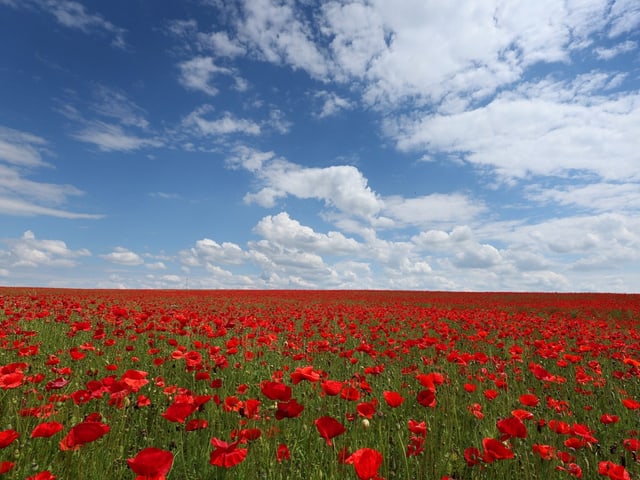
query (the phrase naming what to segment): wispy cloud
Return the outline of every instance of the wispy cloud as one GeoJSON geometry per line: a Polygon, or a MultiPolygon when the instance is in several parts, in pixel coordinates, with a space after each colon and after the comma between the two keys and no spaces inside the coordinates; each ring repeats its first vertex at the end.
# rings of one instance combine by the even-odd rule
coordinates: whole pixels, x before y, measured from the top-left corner
{"type": "Polygon", "coordinates": [[[115,47],[123,49],[127,47],[125,39],[126,30],[115,25],[98,13],[92,13],[87,10],[84,5],[78,2],[69,0],[31,0],[13,1],[3,0],[0,4],[4,4],[17,8],[23,8],[40,10],[52,15],[59,24],[67,28],[79,30],[87,34],[94,34],[105,35],[111,38],[111,44],[115,47]]]}
{"type": "Polygon", "coordinates": [[[63,185],[33,181],[24,176],[37,167],[53,167],[42,159],[41,152],[49,152],[47,142],[42,138],[29,133],[0,126],[0,214],[19,216],[33,216],[38,215],[74,219],[92,219],[101,218],[101,215],[71,212],[60,207],[68,201],[69,197],[85,195],[83,191],[71,185],[63,185]]]}
{"type": "Polygon", "coordinates": [[[628,40],[617,44],[609,48],[601,47],[595,49],[596,56],[601,59],[608,60],[620,55],[630,52],[638,48],[637,42],[628,40]]]}
{"type": "Polygon", "coordinates": [[[42,138],[32,134],[0,126],[0,160],[17,166],[28,167],[40,167],[48,164],[42,160],[42,152],[46,150],[46,146],[47,142],[42,138]]]}
{"type": "Polygon", "coordinates": [[[106,152],[115,151],[134,151],[142,148],[151,147],[158,147],[163,145],[163,141],[158,138],[152,138],[142,137],[129,133],[125,132],[121,126],[99,121],[94,121],[88,123],[85,127],[71,135],[77,140],[95,145],[101,150],[106,152]]]}

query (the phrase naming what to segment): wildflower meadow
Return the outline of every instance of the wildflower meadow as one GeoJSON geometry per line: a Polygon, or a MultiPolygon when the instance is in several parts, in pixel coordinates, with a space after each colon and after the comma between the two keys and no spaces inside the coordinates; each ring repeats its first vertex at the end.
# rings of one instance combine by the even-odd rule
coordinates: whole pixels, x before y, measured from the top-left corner
{"type": "Polygon", "coordinates": [[[363,291],[131,291],[0,288],[0,478],[37,480],[54,479],[360,479],[415,480],[430,479],[640,479],[640,295],[471,293],[363,291]]]}

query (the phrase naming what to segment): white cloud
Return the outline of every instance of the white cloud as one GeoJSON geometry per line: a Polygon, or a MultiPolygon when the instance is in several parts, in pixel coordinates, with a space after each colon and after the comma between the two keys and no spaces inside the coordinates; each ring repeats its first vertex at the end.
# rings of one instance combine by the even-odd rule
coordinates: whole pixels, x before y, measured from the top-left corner
{"type": "Polygon", "coordinates": [[[323,200],[328,206],[336,208],[340,211],[365,218],[374,217],[379,211],[383,204],[367,184],[367,180],[356,167],[345,165],[332,166],[324,168],[308,168],[299,166],[281,158],[277,158],[269,153],[259,152],[245,148],[240,150],[240,154],[229,158],[229,164],[252,169],[265,186],[257,192],[245,195],[245,200],[249,203],[257,203],[266,207],[272,207],[277,199],[292,195],[298,198],[323,200]]]}
{"type": "Polygon", "coordinates": [[[52,166],[42,160],[41,151],[45,151],[47,143],[43,138],[27,133],[0,126],[0,214],[19,216],[30,216],[39,215],[73,219],[94,219],[102,217],[101,215],[71,212],[61,208],[56,208],[66,203],[68,197],[84,195],[84,192],[73,186],[38,182],[26,179],[25,174],[34,167],[52,166]],[[2,162],[10,164],[4,166],[2,162]]]}
{"type": "Polygon", "coordinates": [[[317,114],[318,118],[324,118],[336,115],[343,110],[349,110],[355,106],[348,100],[332,92],[324,91],[325,90],[315,93],[314,97],[322,102],[322,106],[317,114]]]}
{"type": "Polygon", "coordinates": [[[594,50],[598,58],[608,60],[622,54],[635,50],[638,46],[637,42],[627,40],[627,41],[619,43],[610,48],[599,47],[594,50]]]}
{"type": "Polygon", "coordinates": [[[100,121],[95,121],[89,123],[79,131],[71,135],[78,140],[95,145],[102,151],[108,152],[113,151],[133,151],[149,147],[159,147],[163,145],[163,141],[158,138],[148,138],[137,136],[133,134],[125,132],[121,126],[107,123],[100,121]]]}
{"type": "Polygon", "coordinates": [[[539,186],[533,186],[529,187],[528,197],[538,202],[545,203],[552,203],[600,212],[640,212],[640,183],[593,183],[585,185],[569,185],[564,187],[546,188],[539,186]]]}
{"type": "Polygon", "coordinates": [[[18,8],[36,8],[46,12],[53,16],[59,24],[65,27],[78,30],[88,34],[95,34],[106,35],[112,38],[111,44],[118,48],[126,48],[126,42],[124,38],[126,30],[115,25],[103,17],[102,15],[88,12],[84,5],[75,1],[65,0],[23,0],[19,2],[9,1],[6,0],[1,3],[18,8]]]}
{"type": "Polygon", "coordinates": [[[152,263],[145,263],[145,265],[148,269],[155,270],[164,270],[168,269],[164,262],[154,262],[152,263]]]}
{"type": "Polygon", "coordinates": [[[578,78],[570,84],[546,80],[533,84],[525,84],[514,93],[504,93],[485,106],[468,111],[449,115],[429,114],[387,124],[387,132],[396,139],[399,149],[423,149],[431,153],[443,153],[461,156],[471,164],[490,168],[504,178],[523,178],[529,175],[564,176],[574,171],[587,171],[609,180],[625,180],[638,178],[637,153],[640,149],[640,137],[634,133],[640,120],[640,97],[637,93],[621,94],[611,97],[594,95],[594,91],[604,86],[611,77],[595,74],[578,78]]]}
{"type": "Polygon", "coordinates": [[[99,84],[94,93],[96,100],[92,105],[92,109],[97,113],[101,115],[118,121],[121,125],[136,127],[142,129],[148,129],[149,123],[146,118],[146,112],[140,107],[128,98],[124,93],[99,84]]]}
{"type": "Polygon", "coordinates": [[[32,134],[0,126],[0,160],[15,165],[26,167],[36,167],[48,165],[42,159],[41,153],[46,147],[47,142],[42,138],[32,134]]]}
{"type": "Polygon", "coordinates": [[[216,56],[233,58],[244,54],[247,50],[237,41],[230,38],[227,32],[222,31],[220,32],[214,32],[207,34],[199,33],[198,38],[202,45],[211,49],[216,56]]]}
{"type": "Polygon", "coordinates": [[[474,218],[486,210],[482,203],[461,194],[432,194],[413,198],[406,198],[395,196],[385,197],[383,212],[400,226],[407,225],[427,226],[443,222],[449,223],[464,222],[474,218]]]}
{"type": "Polygon", "coordinates": [[[184,87],[190,90],[200,91],[208,95],[213,96],[218,95],[218,89],[210,83],[216,75],[233,75],[233,71],[227,68],[215,65],[211,57],[199,56],[179,64],[180,74],[179,81],[184,87]]]}
{"type": "Polygon", "coordinates": [[[634,0],[616,0],[611,7],[610,18],[610,24],[609,37],[614,38],[624,33],[632,32],[640,26],[640,5],[634,0]]]}
{"type": "Polygon", "coordinates": [[[363,247],[356,240],[346,237],[340,232],[331,231],[326,234],[317,233],[310,227],[301,225],[298,221],[293,219],[284,211],[276,215],[264,217],[255,227],[253,231],[267,240],[287,248],[291,248],[316,252],[327,255],[351,255],[360,251],[363,247]]]}
{"type": "Polygon", "coordinates": [[[231,242],[226,242],[219,244],[213,240],[208,238],[197,240],[195,246],[187,250],[180,251],[179,256],[182,264],[188,266],[195,266],[216,263],[221,263],[233,265],[239,265],[246,261],[247,257],[247,253],[239,246],[231,242]]]}
{"type": "Polygon", "coordinates": [[[4,241],[9,244],[10,248],[5,260],[10,268],[29,267],[35,268],[41,266],[66,267],[73,267],[77,265],[76,258],[92,255],[88,249],[70,250],[64,241],[59,240],[37,239],[32,231],[26,231],[20,239],[8,240],[4,241]]]}
{"type": "Polygon", "coordinates": [[[312,28],[311,23],[303,18],[300,13],[302,9],[296,11],[291,4],[266,0],[245,0],[242,5],[242,12],[239,20],[238,31],[238,37],[245,44],[251,45],[260,57],[270,62],[287,64],[304,70],[313,76],[321,78],[327,74],[327,63],[325,57],[316,46],[310,35],[312,28]]]}
{"type": "Polygon", "coordinates": [[[194,129],[200,134],[210,136],[220,136],[234,134],[259,135],[261,131],[260,125],[252,121],[244,119],[238,119],[229,112],[225,112],[222,116],[214,120],[208,119],[204,116],[213,111],[213,107],[209,105],[205,105],[192,112],[183,120],[183,124],[188,127],[194,129]]]}
{"type": "Polygon", "coordinates": [[[131,266],[135,266],[140,265],[144,263],[144,261],[138,254],[123,247],[116,247],[113,252],[100,256],[109,262],[122,265],[131,266]]]}

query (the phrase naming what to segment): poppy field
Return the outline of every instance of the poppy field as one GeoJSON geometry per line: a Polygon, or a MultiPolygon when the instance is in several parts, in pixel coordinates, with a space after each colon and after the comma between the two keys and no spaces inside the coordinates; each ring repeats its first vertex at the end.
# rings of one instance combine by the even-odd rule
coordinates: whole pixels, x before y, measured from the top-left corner
{"type": "Polygon", "coordinates": [[[356,291],[126,291],[0,288],[0,478],[15,479],[293,479],[564,479],[640,479],[640,295],[473,293],[356,291]]]}

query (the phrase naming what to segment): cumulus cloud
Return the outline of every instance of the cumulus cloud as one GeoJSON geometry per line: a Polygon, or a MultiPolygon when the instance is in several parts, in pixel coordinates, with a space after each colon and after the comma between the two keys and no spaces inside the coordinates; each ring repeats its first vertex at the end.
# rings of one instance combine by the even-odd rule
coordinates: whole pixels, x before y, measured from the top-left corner
{"type": "Polygon", "coordinates": [[[429,114],[387,123],[387,132],[396,139],[398,147],[404,150],[421,149],[434,153],[442,153],[458,155],[471,164],[481,167],[491,167],[503,178],[523,178],[528,175],[563,176],[573,171],[588,171],[608,180],[622,180],[638,178],[635,152],[640,150],[640,138],[634,134],[635,126],[640,120],[640,96],[636,93],[622,94],[612,97],[594,95],[594,90],[605,88],[608,77],[595,74],[569,83],[547,79],[537,83],[523,85],[516,92],[502,94],[485,106],[455,114],[429,114]]]}
{"type": "Polygon", "coordinates": [[[249,203],[257,203],[266,207],[273,207],[277,200],[290,195],[303,199],[319,199],[329,206],[350,214],[366,218],[374,216],[381,210],[382,202],[369,186],[367,180],[357,168],[349,165],[340,165],[321,168],[304,167],[263,152],[253,152],[246,148],[228,160],[232,165],[250,168],[265,186],[258,192],[247,194],[244,199],[249,203]]]}
{"type": "Polygon", "coordinates": [[[66,243],[60,240],[38,239],[32,231],[25,231],[21,238],[13,240],[5,240],[9,245],[9,249],[8,254],[2,258],[9,268],[30,267],[34,268],[42,266],[57,267],[74,267],[77,263],[77,258],[91,255],[90,251],[86,249],[73,250],[69,249],[66,243]]]}
{"type": "Polygon", "coordinates": [[[311,227],[301,225],[299,221],[292,219],[285,211],[276,215],[264,217],[252,230],[267,240],[289,248],[297,248],[330,255],[345,255],[354,254],[362,249],[362,245],[352,238],[348,238],[339,232],[331,231],[326,234],[317,233],[311,227]]]}
{"type": "Polygon", "coordinates": [[[100,256],[109,262],[121,265],[132,266],[142,265],[145,261],[136,253],[123,247],[116,247],[111,253],[100,256]]]}

